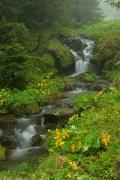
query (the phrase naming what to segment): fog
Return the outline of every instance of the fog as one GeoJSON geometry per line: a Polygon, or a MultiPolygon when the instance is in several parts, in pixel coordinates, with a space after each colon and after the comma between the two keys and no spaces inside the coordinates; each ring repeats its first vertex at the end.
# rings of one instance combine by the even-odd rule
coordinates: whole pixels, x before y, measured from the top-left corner
{"type": "Polygon", "coordinates": [[[105,2],[105,0],[100,0],[100,7],[103,13],[106,17],[107,18],[111,18],[112,19],[116,18],[120,18],[120,10],[116,9],[115,7],[111,7],[110,5],[105,2]]]}

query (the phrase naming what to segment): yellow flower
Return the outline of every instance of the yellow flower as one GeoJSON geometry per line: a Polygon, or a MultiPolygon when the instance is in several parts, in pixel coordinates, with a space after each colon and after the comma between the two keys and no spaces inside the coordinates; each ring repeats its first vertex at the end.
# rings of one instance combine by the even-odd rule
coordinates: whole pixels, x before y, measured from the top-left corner
{"type": "Polygon", "coordinates": [[[73,143],[71,146],[71,152],[74,153],[75,151],[75,145],[73,143]]]}
{"type": "Polygon", "coordinates": [[[77,162],[73,162],[72,166],[73,170],[76,170],[77,172],[78,168],[78,167],[76,163],[77,162]]]}
{"type": "Polygon", "coordinates": [[[51,153],[53,152],[53,149],[51,149],[47,150],[51,153]]]}
{"type": "Polygon", "coordinates": [[[57,139],[56,143],[55,141],[55,146],[58,147],[63,146],[65,144],[63,140],[62,142],[62,139],[57,139]]]}
{"type": "Polygon", "coordinates": [[[108,146],[111,138],[111,135],[107,133],[103,133],[102,136],[102,141],[105,146],[108,146]]]}
{"type": "Polygon", "coordinates": [[[67,173],[66,176],[67,178],[71,178],[71,174],[69,173],[67,173]]]}
{"type": "Polygon", "coordinates": [[[56,129],[55,134],[54,140],[55,138],[56,140],[60,138],[62,134],[58,129],[56,129]]]}
{"type": "Polygon", "coordinates": [[[62,135],[63,139],[69,138],[70,134],[68,130],[62,130],[62,135]]]}
{"type": "Polygon", "coordinates": [[[77,166],[76,162],[72,161],[69,161],[68,160],[69,164],[73,170],[77,171],[78,170],[78,166],[77,166]]]}
{"type": "Polygon", "coordinates": [[[73,116],[69,118],[69,122],[71,122],[79,117],[79,115],[78,114],[74,114],[73,116]]]}
{"type": "Polygon", "coordinates": [[[50,130],[52,129],[48,129],[48,132],[52,131],[50,130]]]}

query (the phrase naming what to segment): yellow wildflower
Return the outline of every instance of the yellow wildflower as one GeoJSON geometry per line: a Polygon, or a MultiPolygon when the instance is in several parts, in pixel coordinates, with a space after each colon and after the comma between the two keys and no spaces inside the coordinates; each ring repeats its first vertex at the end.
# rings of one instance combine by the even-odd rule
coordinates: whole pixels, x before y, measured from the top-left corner
{"type": "Polygon", "coordinates": [[[73,170],[77,171],[78,170],[78,166],[77,166],[76,162],[72,161],[69,161],[69,164],[73,170]]]}
{"type": "Polygon", "coordinates": [[[69,173],[67,173],[66,176],[67,178],[71,178],[71,174],[69,173]]]}
{"type": "Polygon", "coordinates": [[[51,153],[53,152],[53,149],[50,149],[48,150],[50,154],[51,153]]]}
{"type": "Polygon", "coordinates": [[[58,129],[56,129],[55,134],[54,140],[55,138],[56,140],[60,138],[62,134],[58,129]]]}
{"type": "Polygon", "coordinates": [[[111,135],[107,133],[103,133],[102,136],[102,141],[105,146],[108,146],[109,143],[111,138],[111,135]]]}
{"type": "Polygon", "coordinates": [[[55,141],[55,146],[58,147],[63,146],[65,144],[63,140],[62,142],[62,139],[57,139],[56,143],[55,141]]]}
{"type": "Polygon", "coordinates": [[[69,122],[71,122],[79,117],[79,115],[78,114],[74,114],[73,116],[69,118],[69,122]]]}
{"type": "Polygon", "coordinates": [[[69,138],[70,134],[68,130],[62,130],[62,135],[63,139],[69,138]]]}

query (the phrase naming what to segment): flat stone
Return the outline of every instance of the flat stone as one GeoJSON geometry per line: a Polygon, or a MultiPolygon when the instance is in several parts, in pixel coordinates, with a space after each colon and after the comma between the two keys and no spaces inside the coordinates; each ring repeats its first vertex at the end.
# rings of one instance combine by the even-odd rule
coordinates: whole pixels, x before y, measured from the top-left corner
{"type": "Polygon", "coordinates": [[[69,116],[68,117],[75,113],[75,110],[72,108],[64,108],[60,107],[62,108],[56,108],[53,110],[44,112],[44,115],[53,115],[58,117],[63,116],[67,116],[65,117],[69,116]]]}

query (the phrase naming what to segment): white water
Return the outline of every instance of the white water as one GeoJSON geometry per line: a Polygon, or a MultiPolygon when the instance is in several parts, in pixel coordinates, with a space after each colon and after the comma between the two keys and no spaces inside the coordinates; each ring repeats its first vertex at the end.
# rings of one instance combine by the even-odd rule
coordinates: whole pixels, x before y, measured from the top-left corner
{"type": "Polygon", "coordinates": [[[73,50],[70,50],[70,51],[74,57],[75,59],[75,73],[71,76],[75,76],[85,72],[90,71],[91,63],[90,64],[90,59],[91,59],[94,46],[94,41],[88,39],[80,38],[79,37],[80,42],[81,40],[84,46],[85,45],[86,47],[83,51],[83,55],[79,56],[77,52],[73,50]]]}
{"type": "Polygon", "coordinates": [[[32,137],[36,135],[35,125],[31,123],[30,119],[26,118],[21,118],[17,120],[17,122],[18,128],[15,128],[15,137],[17,141],[18,146],[17,147],[14,151],[13,150],[11,156],[10,154],[10,159],[19,159],[25,156],[29,151],[33,149],[37,148],[39,147],[31,147],[32,137]]]}
{"type": "Polygon", "coordinates": [[[3,135],[3,131],[1,129],[0,131],[0,137],[4,136],[3,135]]]}

